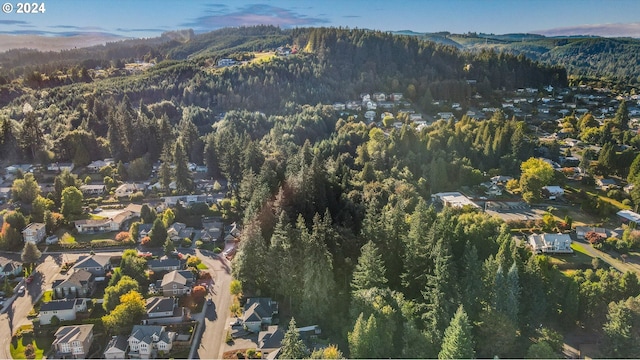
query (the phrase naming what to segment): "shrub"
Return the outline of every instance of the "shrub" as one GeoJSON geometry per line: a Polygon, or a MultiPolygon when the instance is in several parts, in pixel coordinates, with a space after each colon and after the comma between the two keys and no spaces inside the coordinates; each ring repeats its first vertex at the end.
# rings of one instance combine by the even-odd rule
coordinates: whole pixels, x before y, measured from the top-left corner
{"type": "Polygon", "coordinates": [[[190,267],[196,267],[201,263],[201,259],[200,259],[196,256],[190,256],[187,260],[187,266],[190,267]]]}
{"type": "Polygon", "coordinates": [[[144,198],[144,194],[140,191],[133,194],[131,194],[129,198],[131,202],[139,202],[143,200],[144,198]]]}
{"type": "Polygon", "coordinates": [[[216,247],[213,251],[214,251],[214,253],[218,254],[222,251],[220,247],[216,247]]]}
{"type": "Polygon", "coordinates": [[[199,299],[200,299],[204,298],[207,292],[204,286],[198,285],[193,288],[192,294],[194,298],[199,299]]]}
{"type": "Polygon", "coordinates": [[[121,231],[123,232],[119,232],[115,237],[115,240],[119,242],[122,242],[128,240],[130,236],[129,232],[125,231],[121,231]]]}
{"type": "Polygon", "coordinates": [[[256,350],[254,349],[248,349],[246,352],[246,356],[251,359],[254,359],[256,355],[256,350]]]}
{"type": "Polygon", "coordinates": [[[236,352],[236,357],[239,359],[243,359],[245,358],[244,354],[240,351],[236,352]]]}
{"type": "Polygon", "coordinates": [[[226,334],[225,341],[227,344],[231,344],[233,341],[233,339],[229,330],[227,330],[226,334]]]}
{"type": "Polygon", "coordinates": [[[199,240],[197,240],[195,244],[198,249],[202,248],[203,244],[204,245],[203,241],[199,240]]]}
{"type": "Polygon", "coordinates": [[[142,238],[141,243],[142,245],[146,246],[150,244],[151,240],[152,239],[148,236],[146,236],[142,238]]]}
{"type": "Polygon", "coordinates": [[[192,243],[192,240],[188,239],[189,238],[184,238],[181,243],[181,247],[186,248],[187,248],[191,247],[192,243]]]}
{"type": "Polygon", "coordinates": [[[35,351],[34,346],[30,343],[25,346],[24,351],[25,357],[28,359],[34,359],[35,357],[35,351]]]}

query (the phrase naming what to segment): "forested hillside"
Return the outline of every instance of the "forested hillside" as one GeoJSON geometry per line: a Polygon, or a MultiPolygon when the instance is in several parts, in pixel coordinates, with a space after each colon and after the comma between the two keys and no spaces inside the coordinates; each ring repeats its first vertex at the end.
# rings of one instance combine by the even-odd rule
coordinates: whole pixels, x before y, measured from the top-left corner
{"type": "MultiPolygon", "coordinates": [[[[490,119],[478,120],[466,115],[455,121],[437,121],[418,130],[405,113],[399,115],[397,128],[365,123],[362,109],[343,114],[328,104],[360,99],[359,93],[399,93],[418,111],[438,99],[466,102],[473,94],[495,102],[495,90],[567,85],[565,68],[544,65],[525,57],[489,51],[470,53],[413,37],[364,30],[324,29],[282,30],[270,27],[223,30],[195,36],[186,42],[171,40],[122,48],[123,55],[117,55],[117,45],[74,52],[59,66],[37,61],[28,67],[6,67],[0,114],[0,160],[6,163],[72,161],[79,169],[93,160],[113,157],[118,165],[109,171],[108,181],[158,181],[167,195],[170,182],[176,182],[175,194],[195,193],[187,162],[208,165],[209,176],[229,180],[228,200],[217,209],[229,223],[236,220],[244,230],[231,268],[245,296],[270,296],[281,302],[281,317],[294,317],[300,326],[320,324],[324,335],[350,358],[417,358],[526,357],[552,358],[560,356],[563,333],[582,327],[605,330],[604,351],[610,356],[631,356],[638,339],[630,335],[633,317],[638,317],[636,298],[640,289],[635,273],[623,274],[604,268],[560,272],[547,256],[536,255],[513,239],[508,223],[471,208],[435,209],[430,194],[478,184],[493,174],[519,176],[522,163],[531,157],[538,140],[525,123],[496,111],[490,119]],[[296,48],[296,53],[251,62],[256,53],[282,46],[296,48]],[[145,71],[129,72],[122,66],[142,55],[150,65],[145,71]],[[238,56],[248,62],[228,67],[216,67],[218,59],[238,56]],[[101,60],[101,70],[82,63],[101,60]],[[162,162],[156,176],[150,169],[157,161],[162,162]]],[[[619,123],[608,125],[607,136],[634,137],[619,123]]],[[[15,52],[2,60],[6,64],[27,53],[15,52]]],[[[2,236],[20,226],[6,222],[2,236]]],[[[28,200],[23,212],[33,217],[28,200]]],[[[302,351],[294,357],[311,355],[302,351]]]]}
{"type": "Polygon", "coordinates": [[[628,84],[637,85],[640,81],[638,74],[640,70],[640,40],[628,38],[574,37],[548,37],[532,34],[516,34],[500,35],[471,33],[467,34],[457,34],[443,33],[427,34],[411,33],[411,35],[427,40],[454,46],[462,50],[482,51],[491,49],[495,51],[526,55],[529,59],[541,61],[547,64],[560,65],[566,67],[569,74],[576,78],[594,82],[608,86],[615,86],[623,88],[628,84]]]}

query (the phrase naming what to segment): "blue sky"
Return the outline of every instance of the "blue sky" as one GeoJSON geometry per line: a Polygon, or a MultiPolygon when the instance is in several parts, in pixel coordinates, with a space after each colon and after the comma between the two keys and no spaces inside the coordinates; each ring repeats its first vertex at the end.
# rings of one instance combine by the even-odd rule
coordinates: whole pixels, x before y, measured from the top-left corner
{"type": "Polygon", "coordinates": [[[44,0],[46,12],[41,14],[0,13],[0,34],[31,34],[53,36],[68,36],[85,33],[95,33],[125,37],[154,37],[168,30],[191,28],[198,32],[205,32],[228,26],[271,24],[284,28],[314,26],[337,26],[375,29],[387,31],[410,30],[421,32],[449,31],[455,33],[478,32],[499,34],[521,32],[537,33],[547,35],[571,35],[630,36],[640,38],[640,0],[406,0],[402,1],[384,0],[239,0],[230,1],[172,0],[44,0]]]}

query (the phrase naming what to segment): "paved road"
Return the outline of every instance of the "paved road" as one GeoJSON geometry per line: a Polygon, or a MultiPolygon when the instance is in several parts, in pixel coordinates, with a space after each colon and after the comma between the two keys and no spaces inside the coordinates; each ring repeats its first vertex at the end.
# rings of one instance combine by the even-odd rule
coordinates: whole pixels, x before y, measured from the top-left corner
{"type": "Polygon", "coordinates": [[[209,295],[213,301],[213,305],[206,308],[203,326],[204,330],[198,352],[198,358],[203,359],[221,359],[223,347],[226,335],[230,313],[231,297],[230,291],[231,273],[230,263],[222,256],[218,257],[210,252],[206,252],[206,255],[196,249],[196,254],[209,269],[213,276],[214,282],[209,295]]]}

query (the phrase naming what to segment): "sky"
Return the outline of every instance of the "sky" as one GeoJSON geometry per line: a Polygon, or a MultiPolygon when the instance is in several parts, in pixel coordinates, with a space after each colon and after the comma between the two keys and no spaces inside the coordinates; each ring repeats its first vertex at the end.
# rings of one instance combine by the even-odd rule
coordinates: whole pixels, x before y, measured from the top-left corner
{"type": "Polygon", "coordinates": [[[264,24],[278,25],[282,28],[326,26],[375,29],[386,31],[411,30],[417,32],[431,32],[448,31],[454,33],[478,32],[499,34],[512,33],[535,33],[550,36],[576,35],[619,36],[640,37],[640,0],[394,0],[236,0],[232,1],[200,0],[43,0],[45,13],[17,14],[17,2],[8,0],[0,13],[0,34],[19,35],[70,36],[84,34],[93,34],[121,37],[155,37],[166,31],[191,28],[197,33],[211,31],[222,27],[264,24]],[[10,13],[5,12],[7,4],[13,5],[10,13]]]}

